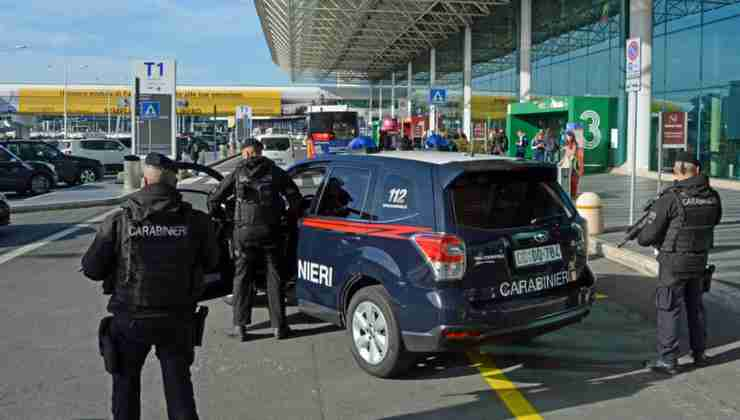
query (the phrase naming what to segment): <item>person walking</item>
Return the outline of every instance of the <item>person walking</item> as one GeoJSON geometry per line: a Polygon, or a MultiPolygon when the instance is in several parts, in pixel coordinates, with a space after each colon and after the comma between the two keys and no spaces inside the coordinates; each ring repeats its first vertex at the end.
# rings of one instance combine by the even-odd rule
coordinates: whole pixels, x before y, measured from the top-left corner
{"type": "Polygon", "coordinates": [[[689,342],[695,367],[705,367],[711,363],[706,354],[706,320],[702,298],[703,292],[708,291],[711,271],[707,271],[708,253],[713,247],[714,229],[723,216],[720,196],[709,184],[709,179],[701,173],[700,162],[689,152],[678,152],[673,168],[674,184],[663,191],[651,209],[645,225],[638,236],[638,243],[643,246],[652,246],[659,250],[657,260],[659,264],[658,285],[656,289],[655,302],[657,313],[657,358],[646,363],[646,367],[657,372],[670,375],[678,374],[679,340],[679,322],[685,307],[689,328],[689,342]]]}
{"type": "Polygon", "coordinates": [[[576,141],[575,134],[571,131],[567,131],[565,137],[566,137],[563,156],[563,157],[558,165],[562,168],[570,169],[570,196],[575,201],[578,196],[578,189],[580,177],[584,174],[583,154],[579,153],[579,149],[576,141]]]}
{"type": "Polygon", "coordinates": [[[548,163],[557,163],[559,159],[558,160],[559,148],[559,142],[557,138],[553,134],[552,130],[548,128],[545,134],[545,157],[544,161],[548,163]]]}
{"type": "Polygon", "coordinates": [[[199,323],[194,311],[204,286],[203,273],[217,268],[219,261],[219,248],[210,216],[193,209],[176,190],[175,164],[162,154],[150,153],[144,160],[144,188],[131,195],[120,211],[105,219],[82,260],[82,270],[85,276],[95,281],[103,281],[103,292],[111,295],[107,308],[114,316],[104,318],[99,329],[100,352],[105,355],[106,369],[113,376],[112,414],[115,420],[138,420],[140,416],[141,374],[147,356],[153,345],[161,366],[169,419],[198,419],[189,368],[194,360],[194,346],[199,343],[205,317],[199,323]]]}
{"type": "Polygon", "coordinates": [[[243,342],[249,339],[247,327],[252,321],[252,309],[255,297],[255,279],[259,266],[265,266],[267,277],[267,293],[271,324],[276,338],[281,339],[288,337],[291,331],[287,323],[285,312],[285,297],[280,273],[284,271],[279,266],[282,262],[281,241],[277,238],[280,233],[280,225],[283,215],[287,217],[291,225],[297,223],[302,197],[296,185],[287,173],[268,158],[262,155],[262,144],[254,139],[247,139],[242,149],[242,161],[232,173],[228,175],[209,196],[209,208],[219,208],[231,194],[236,196],[234,243],[236,258],[236,270],[233,289],[233,329],[229,331],[229,336],[240,337],[243,342]],[[285,200],[289,204],[286,212],[285,200]]]}

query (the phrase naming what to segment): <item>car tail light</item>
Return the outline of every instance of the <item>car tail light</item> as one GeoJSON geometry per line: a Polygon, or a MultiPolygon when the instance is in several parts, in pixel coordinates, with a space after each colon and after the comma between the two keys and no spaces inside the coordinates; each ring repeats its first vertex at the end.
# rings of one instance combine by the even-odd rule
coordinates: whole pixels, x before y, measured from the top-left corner
{"type": "Polygon", "coordinates": [[[330,133],[313,133],[311,136],[312,139],[318,141],[329,141],[333,139],[335,137],[330,133]]]}
{"type": "Polygon", "coordinates": [[[477,338],[481,336],[480,331],[445,331],[443,335],[448,339],[462,339],[477,338]]]}
{"type": "Polygon", "coordinates": [[[466,265],[466,255],[465,244],[463,240],[454,235],[439,233],[426,233],[414,235],[412,238],[417,247],[431,267],[437,281],[446,281],[461,280],[464,276],[466,265]]]}

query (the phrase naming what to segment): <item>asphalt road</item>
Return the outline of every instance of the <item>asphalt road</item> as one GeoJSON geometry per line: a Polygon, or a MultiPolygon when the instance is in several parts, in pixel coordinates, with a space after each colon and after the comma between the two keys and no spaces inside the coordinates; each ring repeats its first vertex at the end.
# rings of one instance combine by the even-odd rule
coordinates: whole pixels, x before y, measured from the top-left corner
{"type": "MultiPolygon", "coordinates": [[[[209,302],[210,312],[204,346],[198,349],[192,372],[200,414],[202,419],[520,419],[559,418],[662,419],[740,419],[740,400],[736,392],[740,368],[740,310],[736,308],[738,292],[716,288],[707,298],[711,353],[716,356],[716,365],[698,371],[687,367],[675,378],[666,378],[640,369],[642,361],[653,355],[654,337],[653,280],[602,259],[591,262],[598,275],[599,298],[590,316],[581,323],[536,339],[527,345],[489,345],[471,353],[422,358],[412,372],[401,379],[383,380],[369,376],[357,368],[349,352],[347,333],[289,310],[291,320],[299,336],[278,342],[268,334],[266,309],[256,310],[255,340],[241,344],[223,334],[231,319],[229,307],[217,300],[209,302]]],[[[0,419],[109,419],[111,384],[97,350],[96,326],[106,309],[99,285],[85,280],[77,271],[79,260],[92,239],[96,223],[88,223],[107,209],[17,215],[11,227],[0,229],[0,345],[5,355],[0,365],[0,419]],[[38,239],[82,223],[76,231],[38,247],[38,239]]],[[[152,351],[143,375],[143,419],[166,419],[160,371],[152,351]]],[[[211,185],[196,181],[194,187],[209,189],[211,185]]]]}

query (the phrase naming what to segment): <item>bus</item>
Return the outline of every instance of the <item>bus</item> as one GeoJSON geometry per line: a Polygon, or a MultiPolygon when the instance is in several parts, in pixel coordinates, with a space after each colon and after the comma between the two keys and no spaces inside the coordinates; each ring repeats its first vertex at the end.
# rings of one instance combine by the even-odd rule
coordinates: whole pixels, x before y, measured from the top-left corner
{"type": "Polygon", "coordinates": [[[294,116],[274,116],[252,117],[252,126],[255,134],[261,135],[264,134],[277,134],[300,135],[306,135],[306,115],[296,115],[294,116]]]}
{"type": "Polygon", "coordinates": [[[350,111],[347,105],[310,106],[307,113],[307,136],[306,143],[308,160],[323,154],[333,154],[346,152],[349,144],[359,133],[358,112],[350,111]]]}

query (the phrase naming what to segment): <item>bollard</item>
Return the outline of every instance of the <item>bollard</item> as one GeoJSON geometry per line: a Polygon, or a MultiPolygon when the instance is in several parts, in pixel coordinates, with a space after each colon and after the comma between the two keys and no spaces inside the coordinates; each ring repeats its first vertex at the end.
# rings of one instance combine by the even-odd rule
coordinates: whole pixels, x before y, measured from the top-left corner
{"type": "Polygon", "coordinates": [[[604,226],[601,200],[598,194],[591,192],[583,192],[578,198],[576,202],[576,207],[579,213],[586,221],[589,235],[597,235],[603,233],[604,229],[604,226]]]}
{"type": "Polygon", "coordinates": [[[219,146],[220,151],[220,155],[221,159],[224,159],[228,157],[227,145],[223,144],[219,146]]]}
{"type": "Polygon", "coordinates": [[[124,189],[127,190],[139,189],[141,185],[141,162],[139,157],[134,155],[126,155],[124,158],[124,189]]]}

